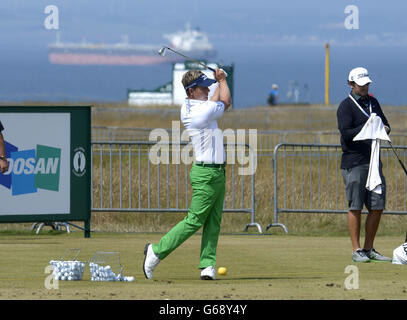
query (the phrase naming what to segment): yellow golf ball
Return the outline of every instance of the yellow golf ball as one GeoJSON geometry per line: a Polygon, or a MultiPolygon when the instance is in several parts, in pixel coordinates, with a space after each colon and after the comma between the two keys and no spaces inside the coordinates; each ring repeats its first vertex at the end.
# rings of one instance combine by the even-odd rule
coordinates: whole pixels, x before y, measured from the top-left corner
{"type": "Polygon", "coordinates": [[[227,268],[225,267],[219,267],[218,269],[218,273],[219,275],[223,275],[223,276],[227,274],[227,268]]]}

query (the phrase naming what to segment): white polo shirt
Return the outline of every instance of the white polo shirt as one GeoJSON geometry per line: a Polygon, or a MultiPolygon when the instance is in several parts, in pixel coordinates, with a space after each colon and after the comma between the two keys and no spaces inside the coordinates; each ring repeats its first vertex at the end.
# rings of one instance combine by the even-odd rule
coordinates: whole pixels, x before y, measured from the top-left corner
{"type": "Polygon", "coordinates": [[[181,108],[181,120],[189,135],[193,146],[195,162],[216,163],[220,164],[225,162],[226,156],[223,144],[223,134],[217,123],[216,119],[223,115],[225,107],[223,102],[204,101],[198,100],[186,99],[181,108]]]}

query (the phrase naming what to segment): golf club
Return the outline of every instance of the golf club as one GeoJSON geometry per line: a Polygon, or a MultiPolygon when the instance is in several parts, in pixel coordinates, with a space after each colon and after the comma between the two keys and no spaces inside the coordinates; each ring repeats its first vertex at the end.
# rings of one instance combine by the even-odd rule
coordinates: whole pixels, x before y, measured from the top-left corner
{"type": "Polygon", "coordinates": [[[202,62],[191,58],[166,46],[162,46],[158,51],[158,54],[161,56],[165,56],[165,53],[167,49],[189,60],[193,61],[210,70],[214,72],[216,71],[213,68],[209,67],[205,64],[202,62]]]}
{"type": "Polygon", "coordinates": [[[405,173],[407,176],[407,171],[404,165],[400,159],[398,155],[393,147],[391,142],[389,140],[388,142],[390,145],[397,158],[405,173]]]}

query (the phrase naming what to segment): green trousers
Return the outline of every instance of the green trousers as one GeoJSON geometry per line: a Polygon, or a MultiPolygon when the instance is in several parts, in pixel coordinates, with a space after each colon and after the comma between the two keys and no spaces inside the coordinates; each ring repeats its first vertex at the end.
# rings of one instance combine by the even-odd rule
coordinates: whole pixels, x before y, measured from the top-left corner
{"type": "Polygon", "coordinates": [[[193,191],[190,208],[186,217],[176,225],[165,235],[161,238],[159,243],[151,245],[153,250],[160,260],[165,259],[168,255],[202,227],[203,227],[201,243],[201,247],[199,268],[205,268],[209,266],[215,266],[216,262],[216,252],[220,230],[225,193],[225,172],[224,168],[216,168],[199,166],[193,163],[190,174],[190,178],[193,191]]]}

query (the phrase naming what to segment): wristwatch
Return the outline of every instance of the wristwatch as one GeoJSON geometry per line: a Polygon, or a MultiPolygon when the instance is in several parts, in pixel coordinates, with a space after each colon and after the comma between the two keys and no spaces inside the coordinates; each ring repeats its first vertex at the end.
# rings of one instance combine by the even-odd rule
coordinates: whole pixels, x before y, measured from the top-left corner
{"type": "Polygon", "coordinates": [[[7,158],[4,156],[0,156],[0,160],[7,161],[7,158]]]}

